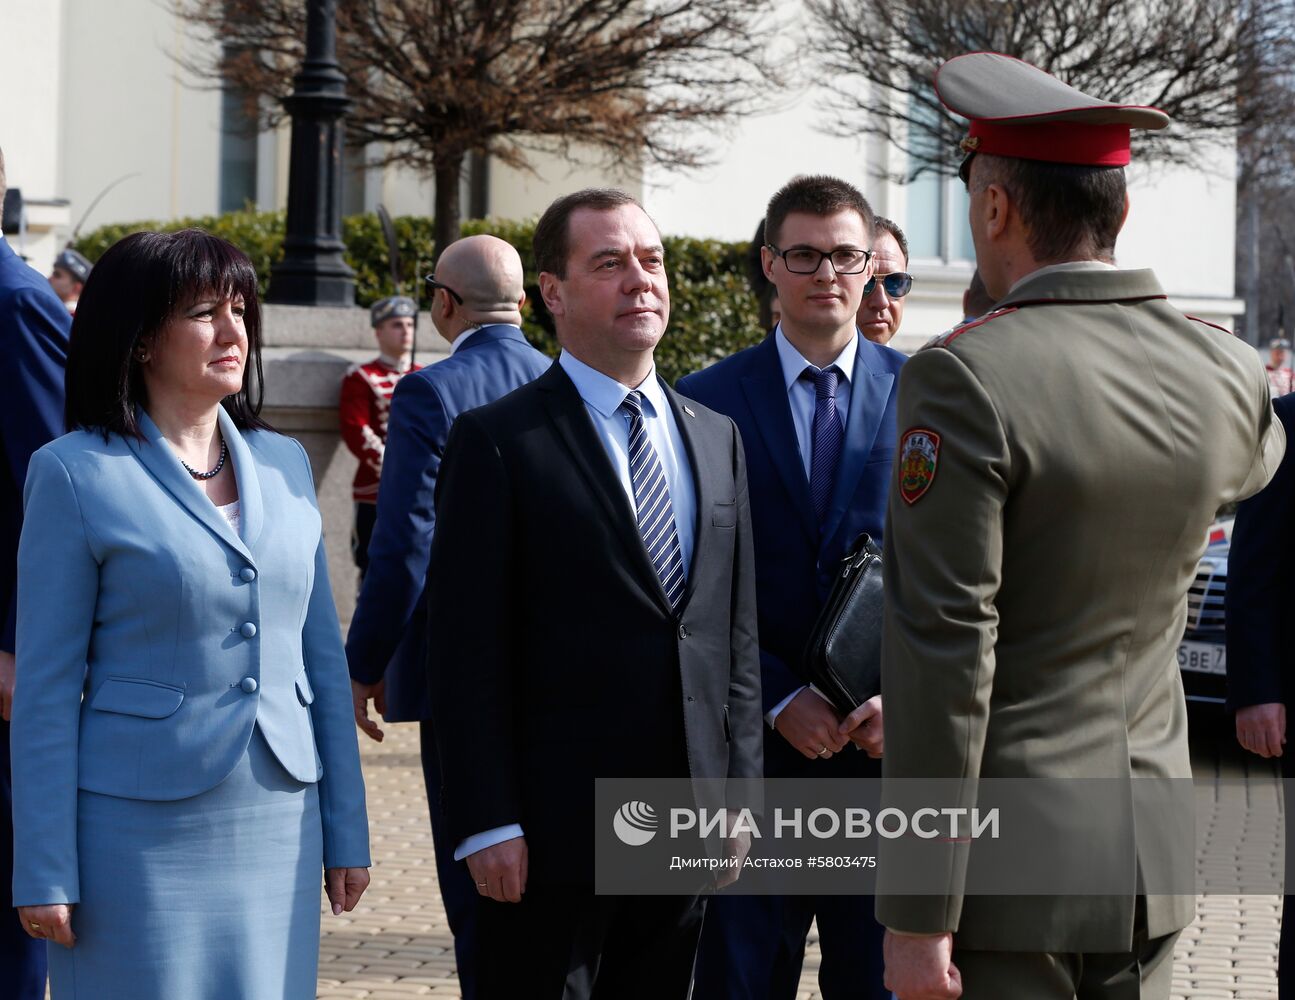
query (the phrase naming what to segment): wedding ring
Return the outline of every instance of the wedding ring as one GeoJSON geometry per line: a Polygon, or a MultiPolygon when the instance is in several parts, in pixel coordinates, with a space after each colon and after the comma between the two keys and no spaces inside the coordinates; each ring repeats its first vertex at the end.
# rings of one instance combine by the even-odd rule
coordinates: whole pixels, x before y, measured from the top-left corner
{"type": "Polygon", "coordinates": [[[816,753],[819,757],[823,755],[827,752],[826,746],[822,746],[816,753]]]}
{"type": "Polygon", "coordinates": [[[479,887],[485,887],[489,884],[488,883],[487,881],[480,881],[475,884],[479,887]]]}
{"type": "Polygon", "coordinates": [[[29,921],[29,927],[33,930],[41,930],[41,924],[35,921],[29,921]]]}

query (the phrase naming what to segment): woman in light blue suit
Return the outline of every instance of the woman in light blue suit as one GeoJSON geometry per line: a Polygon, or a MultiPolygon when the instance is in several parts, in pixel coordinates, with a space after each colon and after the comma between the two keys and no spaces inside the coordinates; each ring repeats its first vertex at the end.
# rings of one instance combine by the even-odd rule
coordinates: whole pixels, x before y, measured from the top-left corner
{"type": "Polygon", "coordinates": [[[78,305],[67,369],[68,434],[35,453],[28,471],[19,564],[17,680],[12,724],[15,848],[14,900],[28,933],[48,939],[54,1000],[216,1000],[315,997],[322,870],[334,914],[352,909],[368,882],[367,821],[346,664],[329,584],[310,468],[302,446],[259,421],[259,320],[255,274],[246,256],[225,241],[190,229],[176,234],[139,233],[118,242],[98,263],[78,305]]]}

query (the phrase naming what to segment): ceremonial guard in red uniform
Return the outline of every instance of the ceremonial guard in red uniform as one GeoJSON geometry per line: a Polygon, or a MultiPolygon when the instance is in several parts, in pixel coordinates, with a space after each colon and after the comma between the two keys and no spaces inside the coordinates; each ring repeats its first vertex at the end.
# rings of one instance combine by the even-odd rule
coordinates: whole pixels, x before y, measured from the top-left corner
{"type": "Polygon", "coordinates": [[[368,547],[376,517],[376,505],[386,439],[391,398],[397,383],[404,375],[421,367],[410,363],[417,307],[412,299],[401,295],[381,299],[370,308],[371,321],[380,352],[376,359],[350,368],[342,382],[339,406],[340,430],[345,443],[360,462],[353,481],[355,516],[352,540],[352,551],[362,579],[368,563],[368,547]]]}
{"type": "Polygon", "coordinates": [[[65,306],[70,314],[74,315],[79,297],[92,269],[92,265],[88,259],[69,246],[59,253],[54,262],[48,279],[51,287],[65,306]]]}
{"type": "Polygon", "coordinates": [[[1290,342],[1282,336],[1269,342],[1270,357],[1266,367],[1273,397],[1285,395],[1295,390],[1295,375],[1290,364],[1290,342]]]}

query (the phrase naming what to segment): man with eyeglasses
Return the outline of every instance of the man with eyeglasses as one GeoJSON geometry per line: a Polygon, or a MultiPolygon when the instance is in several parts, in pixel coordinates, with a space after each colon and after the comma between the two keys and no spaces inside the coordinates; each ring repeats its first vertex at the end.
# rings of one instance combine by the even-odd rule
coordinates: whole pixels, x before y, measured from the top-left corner
{"type": "Polygon", "coordinates": [[[908,242],[899,226],[888,218],[876,217],[875,224],[874,254],[872,264],[873,274],[865,285],[863,298],[856,320],[859,331],[869,340],[882,345],[888,344],[898,331],[902,321],[906,296],[911,290],[914,278],[907,271],[909,256],[908,242]]]}
{"type": "Polygon", "coordinates": [[[473,977],[477,896],[475,886],[463,866],[455,862],[440,806],[440,765],[432,727],[426,672],[428,611],[424,589],[435,523],[434,493],[450,427],[460,413],[489,403],[541,375],[551,361],[527,343],[520,327],[524,294],[522,261],[514,247],[494,236],[481,235],[464,238],[446,248],[426,286],[432,294],[432,323],[450,348],[451,356],[403,378],[392,396],[383,469],[368,567],[348,634],[346,650],[351,674],[356,722],[363,733],[380,742],[384,734],[367,709],[370,701],[387,722],[419,722],[421,753],[441,894],[454,940],[462,996],[470,1000],[477,994],[473,977]]]}
{"type": "MultiPolygon", "coordinates": [[[[880,698],[874,698],[845,720],[797,673],[800,657],[847,546],[863,531],[880,540],[894,448],[896,376],[906,356],[863,337],[856,326],[865,289],[872,280],[877,231],[871,207],[855,187],[834,177],[797,177],[775,194],[768,205],[762,267],[780,299],[781,321],[763,342],[680,381],[679,391],[732,418],[741,430],[751,494],[765,731],[765,775],[778,778],[878,778],[882,743],[880,698]]],[[[720,896],[710,901],[697,968],[695,1000],[792,1000],[797,993],[807,933],[817,918],[822,955],[818,984],[825,1000],[889,998],[882,985],[881,929],[872,915],[872,896],[720,896]]]]}

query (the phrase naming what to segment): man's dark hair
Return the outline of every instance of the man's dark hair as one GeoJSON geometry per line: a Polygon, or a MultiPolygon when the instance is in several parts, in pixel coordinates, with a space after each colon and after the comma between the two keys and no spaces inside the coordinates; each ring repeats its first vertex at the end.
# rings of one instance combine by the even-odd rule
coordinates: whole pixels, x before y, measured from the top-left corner
{"type": "Polygon", "coordinates": [[[861,216],[870,242],[875,229],[874,214],[868,202],[853,185],[834,177],[819,175],[803,175],[794,178],[775,193],[769,202],[765,218],[766,243],[778,245],[781,227],[787,215],[793,213],[802,213],[814,216],[828,216],[844,210],[854,210],[861,216]]]}
{"type": "Polygon", "coordinates": [[[570,251],[569,222],[571,215],[581,209],[608,211],[627,205],[643,206],[627,192],[611,188],[587,188],[558,198],[546,209],[536,226],[533,237],[533,253],[537,271],[551,273],[565,280],[570,251]]]}
{"type": "Polygon", "coordinates": [[[141,232],[128,235],[109,248],[96,263],[80,297],[72,326],[66,370],[65,422],[69,430],[84,429],[143,438],[134,408],[148,405],[137,349],[154,349],[168,322],[203,297],[244,298],[248,354],[242,389],[221,402],[240,429],[270,429],[259,417],[262,402],[261,325],[255,269],[246,255],[232,244],[196,228],[171,233],[141,232]]]}
{"type": "Polygon", "coordinates": [[[881,232],[887,233],[894,238],[900,249],[906,268],[910,259],[910,251],[907,239],[897,223],[886,217],[876,216],[874,222],[874,241],[877,234],[881,232]]]}
{"type": "Polygon", "coordinates": [[[980,191],[992,184],[1001,185],[1015,204],[1029,233],[1029,247],[1036,260],[1046,263],[1081,258],[1109,261],[1113,259],[1116,240],[1124,217],[1126,185],[1123,167],[1081,166],[981,154],[975,159],[973,190],[980,191]]]}
{"type": "Polygon", "coordinates": [[[773,326],[772,313],[772,301],[777,292],[775,287],[764,274],[761,251],[766,242],[765,233],[765,221],[762,217],[758,224],[745,257],[745,261],[749,286],[757,301],[758,319],[761,329],[768,329],[773,326]]]}

